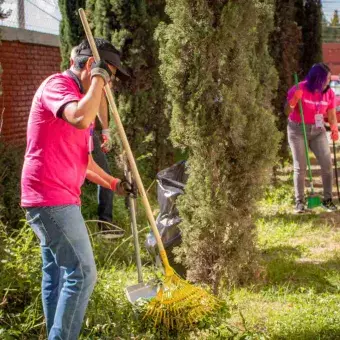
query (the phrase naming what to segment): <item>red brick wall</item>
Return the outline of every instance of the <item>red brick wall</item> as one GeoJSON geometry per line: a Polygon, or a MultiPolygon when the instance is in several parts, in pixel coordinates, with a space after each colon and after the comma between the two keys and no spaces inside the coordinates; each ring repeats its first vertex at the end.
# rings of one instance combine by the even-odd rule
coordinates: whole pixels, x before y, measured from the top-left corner
{"type": "Polygon", "coordinates": [[[2,100],[5,108],[3,120],[2,136],[6,141],[15,143],[17,145],[24,145],[26,142],[26,131],[27,121],[32,100],[35,92],[41,83],[47,76],[60,71],[60,64],[61,60],[59,47],[46,46],[27,43],[23,43],[16,41],[2,41],[0,47],[0,61],[3,69],[2,80],[2,87],[3,95],[0,99],[1,103],[0,107],[2,107],[2,100]]]}
{"type": "Polygon", "coordinates": [[[332,74],[336,75],[340,75],[340,43],[323,43],[323,61],[331,67],[332,74]]]}

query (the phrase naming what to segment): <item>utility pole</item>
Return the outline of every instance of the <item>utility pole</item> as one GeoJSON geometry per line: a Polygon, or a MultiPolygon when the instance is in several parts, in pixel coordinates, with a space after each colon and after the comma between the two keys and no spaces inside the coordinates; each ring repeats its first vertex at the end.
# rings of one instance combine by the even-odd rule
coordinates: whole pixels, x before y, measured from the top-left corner
{"type": "Polygon", "coordinates": [[[25,29],[25,7],[24,0],[17,0],[17,10],[18,8],[17,14],[17,18],[19,26],[19,28],[25,29]]]}

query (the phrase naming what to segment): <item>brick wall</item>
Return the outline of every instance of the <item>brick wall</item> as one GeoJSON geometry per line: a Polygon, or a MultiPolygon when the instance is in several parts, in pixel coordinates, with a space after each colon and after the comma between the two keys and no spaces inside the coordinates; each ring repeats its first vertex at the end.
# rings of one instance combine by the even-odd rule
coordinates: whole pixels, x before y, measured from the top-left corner
{"type": "Polygon", "coordinates": [[[3,69],[2,80],[2,88],[3,94],[0,98],[1,103],[0,108],[4,104],[5,109],[3,119],[2,137],[8,142],[14,143],[17,145],[25,145],[26,139],[26,129],[29,112],[32,100],[35,92],[41,83],[47,76],[60,71],[60,64],[61,60],[59,46],[48,46],[35,43],[21,42],[17,40],[11,40],[7,41],[2,38],[0,49],[0,61],[3,69]]]}
{"type": "Polygon", "coordinates": [[[340,43],[323,43],[322,47],[323,49],[323,61],[327,64],[328,64],[331,69],[332,74],[336,75],[340,75],[340,43]]]}

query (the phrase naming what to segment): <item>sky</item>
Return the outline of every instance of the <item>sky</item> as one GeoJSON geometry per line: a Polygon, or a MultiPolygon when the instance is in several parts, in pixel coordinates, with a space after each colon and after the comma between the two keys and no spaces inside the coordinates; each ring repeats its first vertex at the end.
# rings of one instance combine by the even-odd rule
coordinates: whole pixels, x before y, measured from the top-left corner
{"type": "Polygon", "coordinates": [[[339,10],[339,15],[340,13],[340,0],[321,0],[322,5],[323,9],[325,15],[327,20],[330,21],[333,16],[334,10],[339,10]]]}

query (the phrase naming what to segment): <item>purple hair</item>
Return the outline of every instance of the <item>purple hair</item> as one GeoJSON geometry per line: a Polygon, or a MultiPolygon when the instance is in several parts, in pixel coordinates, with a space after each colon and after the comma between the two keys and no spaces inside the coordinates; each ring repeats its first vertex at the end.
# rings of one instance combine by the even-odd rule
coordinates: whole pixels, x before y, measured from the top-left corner
{"type": "Polygon", "coordinates": [[[313,66],[310,70],[306,78],[307,82],[306,86],[307,88],[310,92],[314,92],[317,90],[322,93],[323,89],[323,88],[327,81],[327,77],[330,70],[328,66],[323,63],[319,63],[314,65],[313,66]]]}

